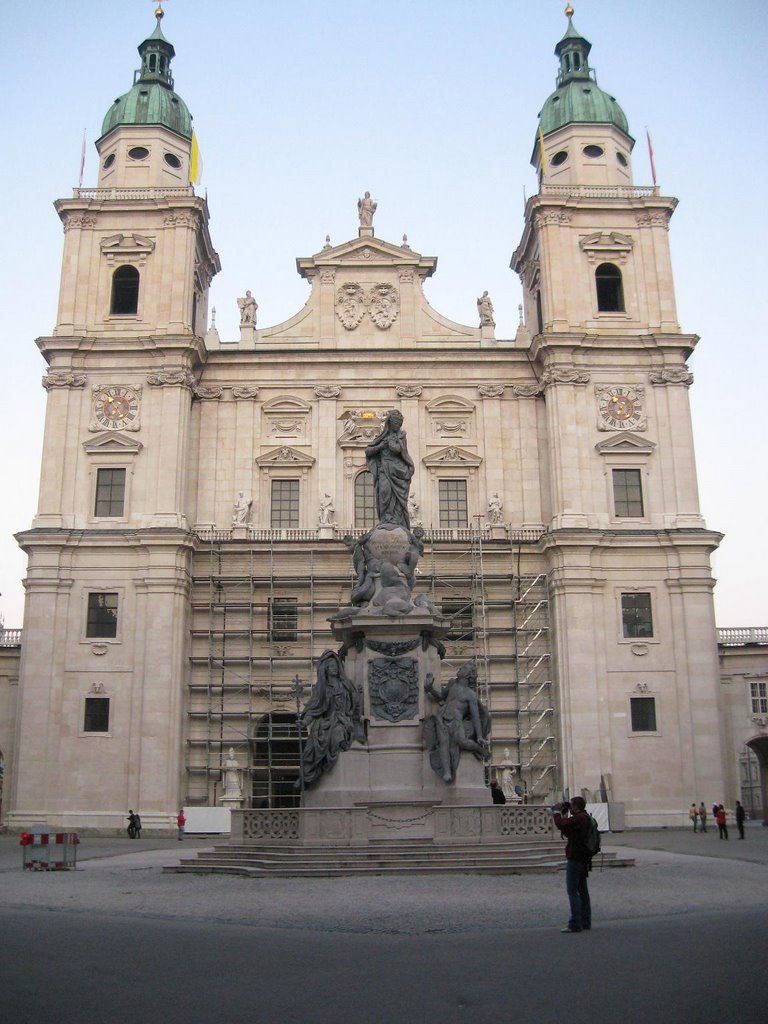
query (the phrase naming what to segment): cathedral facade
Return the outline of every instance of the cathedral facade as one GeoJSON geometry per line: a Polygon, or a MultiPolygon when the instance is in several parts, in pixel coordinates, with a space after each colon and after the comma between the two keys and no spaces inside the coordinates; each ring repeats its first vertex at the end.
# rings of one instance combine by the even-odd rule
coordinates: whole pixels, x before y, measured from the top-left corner
{"type": "Polygon", "coordinates": [[[628,825],[676,824],[694,796],[726,793],[710,555],[720,541],[700,515],[688,394],[692,379],[686,362],[698,342],[678,325],[668,235],[676,200],[632,179],[633,138],[619,103],[597,86],[589,61],[590,45],[569,19],[559,44],[556,88],[541,111],[532,153],[540,188],[526,203],[524,232],[510,263],[523,283],[523,316],[515,338],[497,338],[491,297],[479,296],[477,327],[453,322],[429,306],[422,288],[438,261],[375,235],[376,199],[364,194],[351,240],[296,260],[312,289],[305,307],[283,323],[263,328],[251,293],[240,299],[240,337],[222,342],[208,315],[209,286],[220,265],[209,233],[207,201],[194,193],[192,120],[170,73],[174,50],[158,26],[139,48],[142,64],[133,88],[108,109],[99,141],[98,184],[55,203],[65,231],[61,289],[54,333],[37,341],[46,362],[47,418],[38,512],[30,529],[17,536],[29,559],[14,759],[6,782],[5,819],[12,827],[42,820],[57,828],[120,828],[129,806],[140,809],[145,829],[170,829],[179,808],[222,804],[226,761],[242,770],[245,807],[295,804],[299,741],[296,722],[321,654],[334,644],[327,618],[348,601],[354,579],[350,548],[375,522],[374,491],[364,452],[392,408],[401,412],[415,469],[410,496],[410,525],[423,527],[420,589],[451,618],[443,673],[473,657],[492,718],[490,775],[505,773],[520,801],[543,803],[578,793],[623,806],[628,825]]]}

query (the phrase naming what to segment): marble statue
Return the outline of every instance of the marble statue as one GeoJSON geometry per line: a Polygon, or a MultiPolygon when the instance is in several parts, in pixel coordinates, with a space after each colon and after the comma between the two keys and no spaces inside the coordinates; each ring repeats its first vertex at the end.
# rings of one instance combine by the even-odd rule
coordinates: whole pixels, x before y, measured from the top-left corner
{"type": "Polygon", "coordinates": [[[358,200],[357,207],[358,205],[359,223],[361,227],[372,227],[373,216],[377,208],[377,203],[371,199],[370,192],[366,191],[363,198],[358,200]]]}
{"type": "MultiPolygon", "coordinates": [[[[302,722],[308,733],[303,744],[301,766],[304,786],[308,788],[316,783],[322,775],[333,767],[340,753],[349,749],[354,741],[365,742],[361,713],[361,694],[353,682],[346,676],[342,661],[336,652],[328,650],[321,656],[317,669],[317,678],[309,700],[302,714],[302,722]]],[[[300,779],[297,788],[301,786],[300,779]]]]}
{"type": "Polygon", "coordinates": [[[248,525],[249,514],[253,500],[246,496],[244,492],[240,491],[233,507],[232,526],[243,526],[248,525]]]}
{"type": "Polygon", "coordinates": [[[432,767],[447,784],[455,781],[462,750],[471,751],[479,760],[488,756],[488,746],[486,740],[490,730],[490,716],[476,694],[477,674],[475,662],[470,660],[460,667],[455,677],[437,691],[434,687],[434,676],[428,672],[425,685],[425,693],[439,703],[438,711],[424,719],[423,734],[432,767]]]}
{"type": "Polygon", "coordinates": [[[494,308],[487,290],[485,290],[482,295],[477,300],[477,307],[481,326],[495,326],[494,315],[494,308]]]}
{"type": "Polygon", "coordinates": [[[258,306],[249,289],[245,296],[237,299],[237,303],[240,310],[240,326],[255,326],[256,322],[256,313],[258,306]]]}
{"type": "Polygon", "coordinates": [[[335,507],[331,496],[326,492],[320,500],[319,519],[319,525],[324,526],[331,525],[333,521],[333,517],[335,513],[335,507]]]}
{"type": "Polygon", "coordinates": [[[409,520],[412,527],[422,526],[423,524],[420,515],[420,506],[414,494],[410,494],[408,500],[408,510],[409,520]]]}
{"type": "Polygon", "coordinates": [[[489,525],[503,525],[503,503],[498,493],[494,492],[490,497],[488,501],[488,507],[486,515],[486,519],[489,525]]]}
{"type": "Polygon", "coordinates": [[[228,751],[228,755],[223,764],[223,799],[228,800],[238,800],[242,799],[242,795],[240,768],[239,764],[235,756],[234,748],[230,747],[228,751]]]}
{"type": "Polygon", "coordinates": [[[373,477],[378,523],[390,523],[403,526],[406,530],[410,530],[408,503],[410,484],[414,471],[414,464],[408,453],[406,435],[402,429],[403,417],[399,411],[393,409],[388,414],[382,431],[365,450],[367,466],[373,477]]]}

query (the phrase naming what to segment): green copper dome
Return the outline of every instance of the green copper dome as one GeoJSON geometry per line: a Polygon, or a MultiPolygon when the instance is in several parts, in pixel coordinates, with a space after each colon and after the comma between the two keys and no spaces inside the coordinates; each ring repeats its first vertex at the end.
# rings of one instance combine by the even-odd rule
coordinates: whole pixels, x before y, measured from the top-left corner
{"type": "Polygon", "coordinates": [[[578,33],[569,14],[567,31],[554,50],[560,61],[556,90],[548,97],[540,113],[540,130],[544,136],[568,124],[575,123],[600,123],[613,124],[629,136],[627,118],[615,99],[598,87],[588,60],[592,44],[578,33]]]}
{"type": "Polygon", "coordinates": [[[185,103],[174,91],[170,63],[175,54],[172,44],[165,39],[160,27],[160,12],[154,32],[138,46],[138,51],[142,59],[141,69],[135,72],[133,88],[114,101],[103,120],[102,136],[121,125],[162,125],[190,140],[192,135],[192,117],[185,103]]]}

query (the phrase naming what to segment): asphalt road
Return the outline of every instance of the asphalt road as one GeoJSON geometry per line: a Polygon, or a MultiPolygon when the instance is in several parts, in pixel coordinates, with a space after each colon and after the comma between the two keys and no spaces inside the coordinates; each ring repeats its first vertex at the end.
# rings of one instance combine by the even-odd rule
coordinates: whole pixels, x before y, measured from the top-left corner
{"type": "Polygon", "coordinates": [[[22,872],[17,838],[0,836],[0,1019],[20,1024],[49,1020],[59,1024],[173,1024],[184,1021],[268,1024],[351,1022],[358,1024],[448,1024],[461,1021],[525,1024],[763,1024],[766,1017],[764,987],[768,900],[768,830],[751,829],[746,841],[694,846],[684,830],[611,837],[638,858],[636,868],[592,872],[593,931],[576,935],[560,934],[567,912],[563,875],[416,877],[304,880],[162,875],[159,868],[180,853],[170,839],[143,841],[141,850],[122,839],[85,840],[78,872],[22,872]]]}

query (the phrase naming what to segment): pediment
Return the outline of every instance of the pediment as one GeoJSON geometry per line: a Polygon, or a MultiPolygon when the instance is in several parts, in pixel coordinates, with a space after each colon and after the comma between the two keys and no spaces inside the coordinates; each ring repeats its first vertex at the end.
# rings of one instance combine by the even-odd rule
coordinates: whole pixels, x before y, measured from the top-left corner
{"type": "Polygon", "coordinates": [[[117,453],[126,454],[137,454],[143,449],[143,444],[133,437],[128,437],[122,433],[110,431],[105,431],[83,442],[83,448],[86,453],[91,454],[117,453]]]}
{"type": "Polygon", "coordinates": [[[288,446],[283,446],[274,449],[256,458],[256,463],[260,468],[265,469],[280,467],[286,467],[299,469],[310,468],[315,464],[316,459],[288,446]]]}
{"type": "Polygon", "coordinates": [[[579,239],[579,246],[592,262],[609,259],[623,263],[632,250],[634,243],[631,237],[615,231],[599,231],[579,239]]]}
{"type": "Polygon", "coordinates": [[[595,445],[596,450],[600,455],[622,454],[648,455],[653,453],[657,443],[630,431],[616,433],[595,445]]]}
{"type": "Polygon", "coordinates": [[[155,241],[151,238],[133,233],[127,236],[121,233],[103,238],[100,242],[101,253],[120,255],[147,254],[153,252],[155,247],[155,241]]]}
{"type": "Polygon", "coordinates": [[[460,466],[468,468],[477,468],[483,463],[482,458],[467,450],[456,446],[450,446],[441,449],[427,456],[422,460],[425,467],[432,468],[450,466],[460,466]]]}
{"type": "Polygon", "coordinates": [[[437,267],[437,257],[426,257],[412,250],[407,244],[397,245],[375,237],[361,237],[335,246],[328,246],[312,256],[304,258],[296,258],[297,270],[301,276],[310,279],[323,270],[342,268],[346,270],[367,267],[413,268],[418,275],[423,279],[432,275],[437,267]]]}
{"type": "Polygon", "coordinates": [[[459,396],[451,395],[447,395],[435,399],[427,403],[426,408],[431,413],[469,413],[474,411],[475,404],[459,396]]]}

